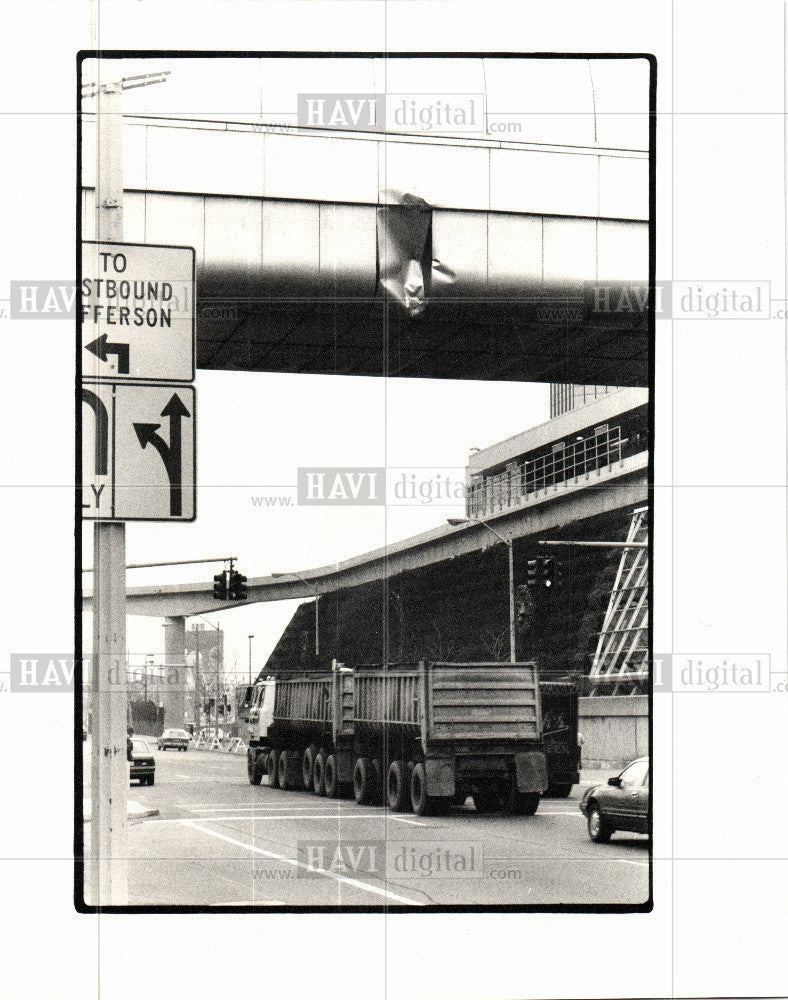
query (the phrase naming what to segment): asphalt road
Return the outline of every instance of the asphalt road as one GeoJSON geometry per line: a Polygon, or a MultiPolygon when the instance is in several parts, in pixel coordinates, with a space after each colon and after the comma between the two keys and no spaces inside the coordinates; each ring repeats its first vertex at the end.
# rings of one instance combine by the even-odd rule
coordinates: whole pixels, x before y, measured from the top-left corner
{"type": "Polygon", "coordinates": [[[156,784],[151,787],[130,786],[129,798],[160,811],[157,817],[131,823],[129,831],[129,903],[141,905],[379,906],[383,905],[476,904],[537,905],[571,903],[644,903],[648,896],[648,843],[645,837],[618,833],[608,845],[591,843],[578,804],[581,790],[576,786],[570,799],[543,799],[535,817],[476,814],[470,801],[444,817],[421,817],[357,805],[354,801],[322,799],[304,791],[285,791],[248,784],[245,757],[191,750],[156,752],[156,784]]]}

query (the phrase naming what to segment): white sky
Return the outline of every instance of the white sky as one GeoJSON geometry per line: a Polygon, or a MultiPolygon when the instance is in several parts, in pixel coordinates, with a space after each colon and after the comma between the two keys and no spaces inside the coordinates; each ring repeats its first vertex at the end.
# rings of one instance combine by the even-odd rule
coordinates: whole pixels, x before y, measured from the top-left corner
{"type": "MultiPolygon", "coordinates": [[[[461,482],[471,447],[485,447],[549,418],[548,386],[544,384],[456,381],[201,371],[197,374],[198,516],[193,524],[128,523],[126,531],[128,563],[238,555],[238,568],[249,577],[305,569],[341,560],[410,536],[464,513],[462,501],[367,507],[308,507],[295,505],[296,470],[300,466],[387,466],[389,482],[420,467],[419,474],[441,473],[461,482]],[[257,495],[292,497],[293,507],[254,507],[251,497],[257,495]]],[[[249,634],[254,634],[253,657],[255,671],[265,662],[299,601],[255,604],[209,616],[226,631],[225,669],[247,671],[249,634]]],[[[161,619],[135,616],[127,619],[127,642],[130,653],[163,656],[164,638],[161,619]]],[[[205,565],[128,571],[128,586],[211,579],[220,567],[205,565]]],[[[92,526],[85,522],[83,565],[92,566],[92,526]]],[[[91,615],[84,615],[84,646],[91,649],[91,615]]]]}

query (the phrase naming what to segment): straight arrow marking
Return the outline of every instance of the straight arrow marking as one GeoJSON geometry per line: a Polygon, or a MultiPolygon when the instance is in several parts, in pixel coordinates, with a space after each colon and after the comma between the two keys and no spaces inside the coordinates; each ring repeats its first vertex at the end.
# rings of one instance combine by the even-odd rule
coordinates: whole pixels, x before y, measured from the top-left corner
{"type": "Polygon", "coordinates": [[[169,446],[157,432],[162,424],[142,423],[134,423],[134,428],[143,451],[149,443],[157,450],[163,462],[170,484],[170,515],[175,516],[182,516],[182,446],[181,421],[183,417],[189,417],[190,413],[177,393],[174,393],[160,414],[169,419],[169,446]]]}

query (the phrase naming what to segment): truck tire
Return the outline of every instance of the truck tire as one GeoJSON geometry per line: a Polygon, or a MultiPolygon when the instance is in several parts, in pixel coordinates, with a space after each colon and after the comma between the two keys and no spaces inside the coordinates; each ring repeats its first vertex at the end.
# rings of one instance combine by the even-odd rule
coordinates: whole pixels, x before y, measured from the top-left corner
{"type": "Polygon", "coordinates": [[[313,771],[316,749],[313,744],[304,750],[302,758],[302,776],[305,789],[312,789],[313,777],[313,771]]]}
{"type": "Polygon", "coordinates": [[[252,759],[251,754],[248,758],[248,773],[250,784],[255,785],[260,785],[264,771],[263,763],[261,755],[257,754],[252,759]]]}
{"type": "Polygon", "coordinates": [[[314,758],[313,769],[312,788],[315,794],[319,796],[325,796],[326,792],[325,785],[325,754],[321,749],[314,758]]]}
{"type": "Polygon", "coordinates": [[[565,783],[558,783],[556,784],[550,784],[544,794],[544,797],[549,798],[567,798],[570,796],[573,785],[565,783]]]}
{"type": "Polygon", "coordinates": [[[541,796],[538,792],[521,793],[515,790],[510,791],[506,798],[505,807],[506,812],[515,815],[534,815],[538,808],[541,796]]]}
{"type": "Polygon", "coordinates": [[[291,756],[291,751],[282,750],[279,755],[277,776],[278,774],[278,787],[283,790],[287,790],[292,788],[292,782],[290,774],[290,770],[292,765],[291,756]]]}
{"type": "Polygon", "coordinates": [[[325,758],[324,771],[324,785],[325,795],[330,798],[336,799],[340,797],[340,786],[337,777],[337,764],[335,754],[330,754],[325,758]]]}
{"type": "Polygon", "coordinates": [[[476,812],[481,813],[487,813],[492,812],[500,808],[500,801],[498,796],[494,790],[489,788],[485,788],[471,794],[476,812]]]}
{"type": "Polygon", "coordinates": [[[407,765],[404,761],[395,760],[391,762],[387,778],[387,801],[390,809],[397,812],[407,812],[411,811],[409,780],[407,765]]]}
{"type": "Polygon", "coordinates": [[[364,805],[371,804],[374,794],[374,780],[370,759],[362,757],[357,759],[354,769],[353,783],[355,800],[357,804],[364,805]]]}
{"type": "Polygon", "coordinates": [[[268,766],[269,786],[273,788],[278,788],[279,786],[278,770],[279,760],[279,751],[275,750],[270,750],[268,757],[268,766]]]}
{"type": "Polygon", "coordinates": [[[413,811],[418,815],[424,816],[429,815],[445,815],[449,810],[451,803],[451,797],[444,798],[431,796],[426,793],[426,780],[424,764],[420,762],[415,764],[411,775],[410,794],[413,811]]]}
{"type": "Polygon", "coordinates": [[[383,762],[379,759],[373,757],[370,761],[372,777],[372,797],[371,804],[378,806],[382,806],[386,804],[386,775],[383,769],[383,762]]]}

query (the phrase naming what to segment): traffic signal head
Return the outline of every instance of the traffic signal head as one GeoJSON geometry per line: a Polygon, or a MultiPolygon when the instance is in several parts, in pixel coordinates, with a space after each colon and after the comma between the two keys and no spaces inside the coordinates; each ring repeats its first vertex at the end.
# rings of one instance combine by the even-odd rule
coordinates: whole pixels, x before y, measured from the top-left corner
{"type": "Polygon", "coordinates": [[[550,588],[555,584],[555,560],[551,558],[545,558],[542,560],[541,575],[541,583],[543,587],[550,588]]]}
{"type": "Polygon", "coordinates": [[[226,574],[223,572],[214,576],[213,597],[218,600],[227,600],[226,574]]]}
{"type": "Polygon", "coordinates": [[[229,590],[229,599],[242,601],[247,599],[248,595],[247,581],[247,577],[234,570],[230,573],[229,590]]]}
{"type": "Polygon", "coordinates": [[[527,563],[526,583],[528,587],[534,587],[538,585],[539,581],[539,566],[540,560],[536,559],[530,559],[527,563]]]}

